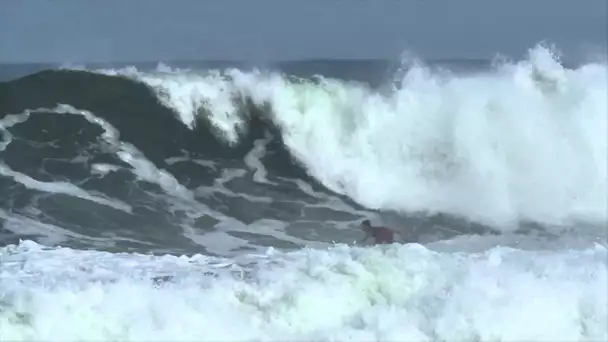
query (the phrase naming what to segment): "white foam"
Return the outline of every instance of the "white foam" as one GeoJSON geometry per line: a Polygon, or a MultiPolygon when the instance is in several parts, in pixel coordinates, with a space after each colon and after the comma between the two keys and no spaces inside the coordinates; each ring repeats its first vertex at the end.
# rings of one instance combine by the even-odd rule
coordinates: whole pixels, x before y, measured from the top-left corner
{"type": "Polygon", "coordinates": [[[101,71],[106,73],[125,74],[143,81],[157,89],[165,104],[175,109],[186,124],[191,125],[204,107],[210,114],[210,120],[223,131],[228,142],[238,138],[237,132],[244,123],[235,98],[248,97],[259,105],[270,104],[274,121],[281,127],[285,144],[316,178],[335,191],[346,194],[367,207],[405,211],[443,211],[509,229],[519,220],[531,220],[548,224],[566,224],[576,221],[606,222],[608,218],[607,158],[608,74],[605,64],[588,64],[575,69],[564,69],[550,50],[540,46],[531,50],[528,59],[520,62],[499,64],[491,71],[466,75],[433,72],[421,65],[415,65],[406,72],[394,92],[387,94],[377,93],[359,85],[321,78],[318,84],[291,81],[278,74],[229,70],[221,77],[219,73],[201,74],[165,69],[153,74],[140,73],[134,69],[101,71]]]}
{"type": "Polygon", "coordinates": [[[607,250],[601,246],[584,250],[559,253],[524,251],[507,248],[493,248],[483,253],[437,253],[418,245],[399,245],[371,248],[353,248],[338,246],[325,250],[306,249],[286,254],[275,252],[256,257],[241,258],[240,262],[249,266],[232,266],[230,261],[197,255],[192,257],[160,256],[79,251],[66,248],[44,248],[31,241],[0,248],[0,340],[7,341],[262,341],[414,341],[599,341],[608,339],[607,250]],[[170,282],[154,285],[152,277],[174,277],[170,282]]]}
{"type": "Polygon", "coordinates": [[[200,75],[192,73],[187,70],[171,69],[165,66],[160,66],[156,73],[141,74],[134,66],[118,70],[108,69],[98,71],[108,75],[117,75],[128,76],[139,79],[158,91],[159,100],[168,107],[177,109],[182,121],[191,128],[196,125],[197,115],[201,114],[201,109],[205,109],[212,113],[209,120],[223,135],[227,142],[233,143],[238,141],[238,133],[246,124],[238,114],[239,105],[235,101],[236,90],[231,82],[223,77],[219,72],[213,71],[200,75]]]}

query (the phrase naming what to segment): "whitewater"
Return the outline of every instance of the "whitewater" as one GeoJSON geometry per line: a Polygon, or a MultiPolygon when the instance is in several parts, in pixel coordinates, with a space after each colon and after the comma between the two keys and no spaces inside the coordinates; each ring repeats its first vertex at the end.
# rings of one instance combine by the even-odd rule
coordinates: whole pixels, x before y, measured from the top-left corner
{"type": "MultiPolygon", "coordinates": [[[[49,94],[59,88],[48,79],[75,80],[91,87],[87,94],[64,96],[61,89],[39,102],[4,107],[0,124],[0,184],[7,195],[0,208],[4,246],[0,250],[0,341],[608,341],[608,176],[608,73],[604,59],[566,68],[552,49],[537,45],[522,61],[497,60],[487,68],[461,72],[410,59],[381,87],[322,75],[306,78],[272,70],[234,68],[222,70],[203,70],[162,66],[155,69],[66,67],[43,77],[1,85],[6,89],[26,89],[23,94],[49,94]],[[150,89],[156,100],[133,121],[128,115],[94,107],[118,94],[135,93],[132,82],[150,89]],[[364,218],[394,227],[400,235],[398,244],[372,246],[360,243],[359,221],[364,218]],[[121,218],[137,216],[152,218],[143,227],[121,218]],[[176,125],[152,110],[157,105],[167,109],[176,125]],[[53,160],[63,160],[77,172],[51,165],[53,160]],[[119,177],[125,177],[128,191],[117,191],[119,177]],[[57,156],[31,152],[56,147],[57,156]],[[54,124],[47,130],[35,127],[37,120],[54,124]],[[204,133],[214,137],[191,146],[204,133]],[[41,164],[25,165],[38,157],[41,164]]],[[[146,102],[131,94],[131,101],[113,100],[113,105],[127,106],[146,102]]],[[[87,87],[78,83],[65,94],[87,87]]]]}

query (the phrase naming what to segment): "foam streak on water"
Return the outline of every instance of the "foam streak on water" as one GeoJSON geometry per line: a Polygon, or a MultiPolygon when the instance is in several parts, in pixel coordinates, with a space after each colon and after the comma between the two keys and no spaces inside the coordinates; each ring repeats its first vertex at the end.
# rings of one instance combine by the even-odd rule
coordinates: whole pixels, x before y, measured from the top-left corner
{"type": "MultiPolygon", "coordinates": [[[[112,207],[119,210],[130,211],[131,209],[128,205],[115,200],[111,200],[93,195],[74,184],[63,182],[40,182],[22,173],[13,170],[0,159],[0,175],[14,178],[18,182],[30,188],[52,193],[63,193],[89,200],[98,203],[112,207]]],[[[0,142],[0,152],[6,149],[12,140],[12,136],[7,129],[8,128],[21,123],[27,120],[31,114],[39,112],[43,113],[54,110],[58,113],[73,115],[82,115],[89,121],[100,125],[105,131],[104,138],[109,139],[115,139],[118,134],[113,128],[86,111],[79,111],[69,106],[61,105],[54,109],[41,108],[34,110],[28,110],[20,114],[9,115],[0,121],[0,130],[6,138],[0,142]]]]}
{"type": "Polygon", "coordinates": [[[441,253],[431,251],[419,245],[388,246],[381,248],[358,248],[339,246],[325,250],[306,249],[285,254],[276,252],[256,257],[243,257],[239,267],[229,261],[197,255],[192,257],[152,256],[81,251],[64,248],[45,248],[32,242],[26,241],[0,249],[2,296],[0,300],[0,341],[238,341],[284,340],[317,341],[605,341],[608,337],[607,260],[607,249],[601,246],[578,251],[560,252],[536,252],[497,247],[481,253],[441,253]]]}

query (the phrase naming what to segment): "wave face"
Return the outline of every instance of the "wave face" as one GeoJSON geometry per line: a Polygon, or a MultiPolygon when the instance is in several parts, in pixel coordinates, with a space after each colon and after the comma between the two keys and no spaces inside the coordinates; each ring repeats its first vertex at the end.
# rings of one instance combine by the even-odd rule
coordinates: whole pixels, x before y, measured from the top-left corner
{"type": "Polygon", "coordinates": [[[300,72],[240,68],[208,69],[89,67],[46,70],[0,84],[0,341],[62,340],[95,341],[257,341],[261,340],[370,341],[405,340],[428,341],[608,341],[607,250],[608,71],[605,62],[566,67],[546,48],[536,46],[525,60],[454,68],[409,61],[379,82],[378,66],[357,62],[312,62],[324,72],[317,76],[309,64],[295,65],[300,72]],[[365,243],[358,225],[364,218],[396,228],[398,244],[376,246],[365,243]]]}

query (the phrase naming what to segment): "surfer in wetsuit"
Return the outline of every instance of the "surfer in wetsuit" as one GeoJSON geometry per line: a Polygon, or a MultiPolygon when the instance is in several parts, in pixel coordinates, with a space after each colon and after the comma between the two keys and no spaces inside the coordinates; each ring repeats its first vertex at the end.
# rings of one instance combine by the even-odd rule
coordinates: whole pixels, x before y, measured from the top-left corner
{"type": "Polygon", "coordinates": [[[370,238],[373,238],[374,244],[389,244],[394,243],[394,230],[387,227],[380,226],[372,227],[370,220],[364,220],[361,224],[361,229],[365,232],[365,236],[364,241],[370,238]]]}

